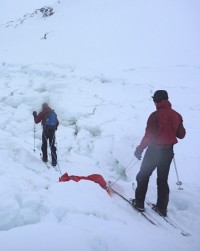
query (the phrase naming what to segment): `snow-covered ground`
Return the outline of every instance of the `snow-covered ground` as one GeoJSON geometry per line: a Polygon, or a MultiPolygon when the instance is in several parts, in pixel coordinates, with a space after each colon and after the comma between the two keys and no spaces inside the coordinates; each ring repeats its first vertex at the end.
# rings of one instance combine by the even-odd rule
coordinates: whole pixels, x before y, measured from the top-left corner
{"type": "MultiPolygon", "coordinates": [[[[0,12],[1,57],[0,74],[0,187],[0,250],[5,251],[40,251],[71,250],[118,251],[122,250],[153,251],[161,249],[165,251],[200,251],[199,233],[200,215],[199,181],[200,177],[199,165],[200,157],[198,144],[200,136],[200,101],[199,97],[200,87],[199,36],[197,30],[199,22],[198,11],[199,5],[198,1],[161,1],[107,1],[81,0],[51,1],[19,1],[21,5],[12,0],[7,0],[0,12]],[[34,153],[34,126],[32,114],[33,110],[40,111],[42,102],[48,102],[55,110],[59,117],[60,125],[56,135],[57,139],[58,160],[61,173],[86,176],[95,173],[100,173],[106,180],[117,181],[116,187],[128,198],[134,196],[135,177],[140,167],[140,161],[136,162],[133,153],[144,133],[147,118],[155,109],[151,96],[158,89],[167,89],[174,109],[182,114],[187,133],[186,137],[175,146],[175,157],[180,179],[183,183],[183,190],[178,189],[175,169],[172,163],[169,179],[170,189],[169,218],[190,235],[182,236],[180,232],[167,224],[147,207],[146,212],[156,219],[158,227],[152,225],[135,212],[127,203],[115,195],[111,197],[97,184],[87,181],[58,183],[60,172],[53,169],[47,169],[40,159],[41,137],[41,125],[36,125],[34,153]],[[31,16],[35,10],[45,5],[53,6],[55,14],[43,19],[41,13],[31,16]],[[7,22],[12,20],[14,24],[6,28],[7,22]],[[47,33],[47,39],[40,39],[47,33]],[[29,13],[22,22],[23,16],[29,13]],[[126,172],[127,167],[132,167],[126,172]]],[[[156,174],[154,173],[150,181],[147,199],[154,202],[156,198],[156,174]]]]}

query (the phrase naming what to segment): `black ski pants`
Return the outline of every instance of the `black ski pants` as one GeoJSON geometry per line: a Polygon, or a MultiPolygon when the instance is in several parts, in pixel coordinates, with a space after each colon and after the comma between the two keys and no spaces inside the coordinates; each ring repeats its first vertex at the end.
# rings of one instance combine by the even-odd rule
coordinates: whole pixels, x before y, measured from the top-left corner
{"type": "Polygon", "coordinates": [[[165,147],[160,147],[150,146],[146,151],[142,162],[140,170],[136,177],[137,183],[137,187],[135,192],[135,196],[137,203],[143,207],[144,207],[144,202],[148,187],[149,179],[154,170],[157,168],[157,207],[163,210],[167,210],[167,207],[169,199],[169,193],[168,178],[170,166],[172,160],[174,155],[173,150],[173,146],[165,147]]]}
{"type": "Polygon", "coordinates": [[[55,143],[55,130],[51,130],[47,131],[43,130],[42,137],[42,147],[43,159],[48,159],[47,152],[47,144],[49,139],[49,144],[51,151],[52,163],[57,163],[57,157],[55,143]]]}

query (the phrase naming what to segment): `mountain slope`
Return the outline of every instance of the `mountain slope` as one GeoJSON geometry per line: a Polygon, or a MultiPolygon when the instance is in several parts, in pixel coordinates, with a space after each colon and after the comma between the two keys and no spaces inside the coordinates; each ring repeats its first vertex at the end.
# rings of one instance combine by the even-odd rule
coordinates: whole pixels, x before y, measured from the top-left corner
{"type": "Polygon", "coordinates": [[[68,64],[73,64],[90,68],[96,67],[100,69],[121,69],[129,67],[138,66],[189,64],[195,65],[199,64],[199,14],[200,7],[198,1],[161,1],[155,0],[149,1],[143,0],[139,2],[127,0],[121,0],[117,1],[111,0],[93,1],[89,0],[83,1],[78,0],[74,1],[33,1],[33,3],[27,3],[23,0],[19,0],[17,7],[13,0],[9,0],[4,3],[1,9],[1,46],[0,50],[2,61],[24,63],[52,62],[68,64]],[[36,10],[45,6],[50,6],[53,10],[54,14],[45,18],[40,11],[32,17],[28,16],[36,10]],[[9,21],[13,21],[9,27],[5,29],[9,21]]]}

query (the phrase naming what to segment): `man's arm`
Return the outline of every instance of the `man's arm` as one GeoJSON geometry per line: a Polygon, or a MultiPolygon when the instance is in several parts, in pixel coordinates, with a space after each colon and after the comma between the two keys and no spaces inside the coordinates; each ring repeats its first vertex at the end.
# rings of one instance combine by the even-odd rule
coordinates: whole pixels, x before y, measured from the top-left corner
{"type": "Polygon", "coordinates": [[[177,130],[176,135],[177,138],[182,139],[185,137],[186,133],[186,131],[183,125],[183,121],[181,117],[181,122],[177,130]]]}
{"type": "Polygon", "coordinates": [[[139,160],[141,160],[142,156],[142,154],[143,150],[153,142],[155,136],[156,130],[157,132],[158,122],[157,120],[156,111],[149,116],[147,123],[145,134],[139,146],[138,145],[134,153],[135,157],[139,160]]]}
{"type": "Polygon", "coordinates": [[[40,123],[42,119],[43,115],[43,112],[40,112],[37,116],[37,112],[35,116],[34,115],[34,120],[36,124],[40,123]]]}
{"type": "Polygon", "coordinates": [[[157,130],[158,124],[156,118],[156,114],[155,112],[151,114],[148,119],[146,128],[144,137],[143,138],[140,143],[139,147],[143,150],[152,143],[155,137],[156,132],[157,130]]]}

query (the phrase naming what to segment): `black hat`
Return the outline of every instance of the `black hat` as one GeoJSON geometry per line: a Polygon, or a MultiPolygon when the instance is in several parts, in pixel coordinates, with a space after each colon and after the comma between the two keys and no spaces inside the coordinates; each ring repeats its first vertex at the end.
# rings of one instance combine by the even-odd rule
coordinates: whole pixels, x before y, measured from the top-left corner
{"type": "Polygon", "coordinates": [[[163,100],[168,100],[168,95],[167,91],[163,90],[157,90],[154,94],[154,96],[152,96],[154,102],[158,103],[162,101],[163,100]]]}

